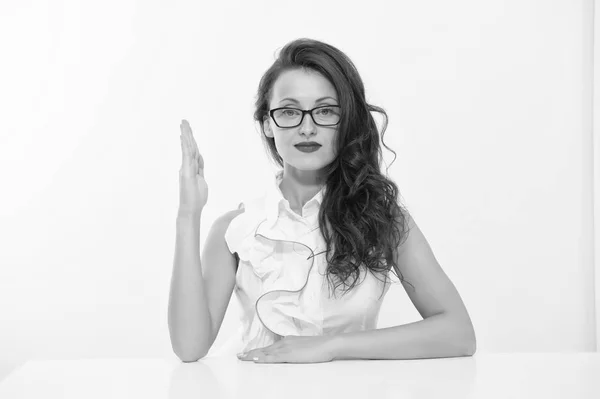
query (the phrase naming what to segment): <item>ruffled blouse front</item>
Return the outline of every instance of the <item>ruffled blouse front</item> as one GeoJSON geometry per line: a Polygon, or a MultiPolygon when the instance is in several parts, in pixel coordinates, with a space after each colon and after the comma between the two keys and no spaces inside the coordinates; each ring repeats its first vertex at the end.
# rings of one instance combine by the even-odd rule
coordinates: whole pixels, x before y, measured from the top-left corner
{"type": "Polygon", "coordinates": [[[319,230],[318,214],[326,186],[304,205],[301,216],[293,212],[279,187],[283,174],[281,170],[275,174],[274,183],[262,197],[243,201],[244,212],[232,220],[225,234],[225,239],[231,252],[238,254],[239,260],[234,291],[241,307],[240,324],[237,349],[245,351],[270,345],[287,335],[314,336],[372,329],[376,328],[381,303],[390,286],[389,280],[384,286],[384,276],[376,277],[363,266],[357,285],[342,297],[339,287],[335,297],[331,295],[326,276],[326,244],[319,230]]]}

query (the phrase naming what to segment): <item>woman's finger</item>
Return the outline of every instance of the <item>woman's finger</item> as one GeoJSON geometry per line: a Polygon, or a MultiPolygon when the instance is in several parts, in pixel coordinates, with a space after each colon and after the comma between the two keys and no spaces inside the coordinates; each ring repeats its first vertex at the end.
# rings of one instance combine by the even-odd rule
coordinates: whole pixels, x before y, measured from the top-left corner
{"type": "Polygon", "coordinates": [[[182,128],[182,133],[181,135],[184,154],[184,161],[189,163],[190,162],[191,162],[193,156],[187,135],[183,132],[183,126],[182,128]]]}
{"type": "Polygon", "coordinates": [[[192,132],[191,127],[188,121],[184,119],[184,125],[187,132],[191,147],[192,152],[195,154],[199,154],[199,149],[196,142],[192,132]]]}
{"type": "Polygon", "coordinates": [[[189,153],[192,158],[195,158],[196,154],[192,141],[191,134],[191,132],[189,128],[190,127],[185,124],[184,125],[184,130],[186,131],[186,135],[185,135],[189,153]]]}
{"type": "Polygon", "coordinates": [[[190,154],[190,157],[194,158],[195,156],[195,152],[191,141],[190,134],[189,130],[187,128],[184,123],[185,138],[189,154],[190,154]]]}
{"type": "Polygon", "coordinates": [[[199,153],[199,149],[195,139],[194,135],[192,134],[191,127],[190,128],[188,124],[189,134],[190,132],[190,137],[194,151],[197,153],[199,153]]]}

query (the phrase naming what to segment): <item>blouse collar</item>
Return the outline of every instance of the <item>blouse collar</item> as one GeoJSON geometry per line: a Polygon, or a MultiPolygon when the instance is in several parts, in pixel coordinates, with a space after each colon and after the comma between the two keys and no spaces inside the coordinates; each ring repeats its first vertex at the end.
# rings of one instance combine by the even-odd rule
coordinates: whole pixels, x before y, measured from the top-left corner
{"type": "MultiPolygon", "coordinates": [[[[266,196],[267,216],[267,222],[271,228],[278,219],[279,215],[280,209],[286,206],[289,208],[289,204],[281,192],[280,186],[283,176],[283,170],[279,170],[275,175],[272,183],[268,187],[266,196]]],[[[322,189],[311,198],[303,207],[303,215],[311,212],[310,209],[314,207],[314,212],[317,212],[322,202],[323,197],[326,190],[326,185],[324,185],[322,189]]]]}

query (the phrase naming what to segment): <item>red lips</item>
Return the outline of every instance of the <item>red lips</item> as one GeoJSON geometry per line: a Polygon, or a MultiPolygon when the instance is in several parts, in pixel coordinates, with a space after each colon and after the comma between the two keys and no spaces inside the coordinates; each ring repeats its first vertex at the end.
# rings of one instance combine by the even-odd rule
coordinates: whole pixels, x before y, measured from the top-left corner
{"type": "Polygon", "coordinates": [[[299,143],[294,146],[298,146],[309,147],[314,146],[322,146],[318,143],[314,142],[306,142],[304,143],[299,143]]]}

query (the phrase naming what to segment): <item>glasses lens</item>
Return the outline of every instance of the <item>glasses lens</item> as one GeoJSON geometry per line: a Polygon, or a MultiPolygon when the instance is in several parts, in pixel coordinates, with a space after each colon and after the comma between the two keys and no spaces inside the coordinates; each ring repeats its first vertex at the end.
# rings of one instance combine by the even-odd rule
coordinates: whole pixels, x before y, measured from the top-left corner
{"type": "Polygon", "coordinates": [[[340,119],[339,107],[329,106],[331,107],[322,107],[314,110],[313,115],[316,122],[325,125],[336,124],[340,119]]]}
{"type": "Polygon", "coordinates": [[[298,110],[294,109],[277,109],[273,114],[277,124],[283,127],[290,127],[295,126],[299,124],[302,117],[302,112],[298,110]]]}

